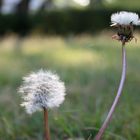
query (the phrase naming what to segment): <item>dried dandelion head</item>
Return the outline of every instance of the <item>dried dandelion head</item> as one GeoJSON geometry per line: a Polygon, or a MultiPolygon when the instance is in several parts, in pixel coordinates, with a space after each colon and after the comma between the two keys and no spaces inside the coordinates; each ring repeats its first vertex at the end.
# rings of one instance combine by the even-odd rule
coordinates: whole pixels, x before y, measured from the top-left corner
{"type": "Polygon", "coordinates": [[[133,35],[133,31],[134,25],[140,25],[140,22],[138,14],[135,13],[122,11],[123,12],[119,12],[111,15],[111,24],[112,22],[111,26],[113,27],[117,27],[118,29],[117,35],[112,36],[112,38],[122,42],[123,45],[127,42],[131,41],[134,37],[133,35]]]}
{"type": "Polygon", "coordinates": [[[19,93],[20,93],[24,101],[23,102],[20,106],[24,106],[27,112],[27,113],[31,114],[36,111],[38,110],[42,110],[42,108],[50,109],[51,108],[57,107],[64,101],[65,97],[65,87],[63,82],[61,81],[60,80],[58,75],[53,73],[49,71],[45,71],[41,70],[35,73],[34,72],[29,75],[28,76],[23,78],[23,83],[19,89],[19,93]]]}

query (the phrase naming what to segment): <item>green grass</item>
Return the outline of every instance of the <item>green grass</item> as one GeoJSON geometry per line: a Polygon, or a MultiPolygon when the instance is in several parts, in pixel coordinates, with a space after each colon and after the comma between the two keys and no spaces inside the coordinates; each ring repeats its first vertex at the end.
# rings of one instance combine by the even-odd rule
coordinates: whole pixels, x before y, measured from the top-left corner
{"type": "Polygon", "coordinates": [[[108,8],[119,8],[123,10],[133,10],[131,11],[139,10],[140,1],[138,0],[133,0],[135,1],[129,0],[122,0],[124,1],[120,0],[104,0],[103,2],[107,9],[108,8]]]}
{"type": "MultiPolygon", "coordinates": [[[[70,36],[65,38],[59,37],[29,37],[22,40],[21,45],[21,50],[16,50],[17,41],[15,37],[7,37],[1,40],[0,45],[0,111],[0,140],[43,140],[43,112],[38,112],[30,116],[26,114],[24,109],[20,107],[21,100],[19,95],[17,94],[17,90],[23,80],[21,78],[32,71],[36,71],[41,68],[56,71],[65,82],[67,90],[67,95],[64,104],[58,109],[50,111],[49,115],[52,140],[64,140],[71,138],[82,137],[86,139],[91,136],[91,140],[94,137],[106,116],[110,106],[115,96],[121,73],[121,45],[117,41],[113,41],[111,38],[112,33],[105,34],[107,33],[96,36],[90,36],[86,35],[74,37],[70,36]]],[[[139,94],[140,90],[139,83],[140,85],[140,77],[139,73],[140,69],[140,61],[139,57],[140,45],[139,39],[136,45],[133,40],[127,47],[128,68],[127,73],[127,78],[122,96],[119,105],[116,110],[112,120],[104,136],[104,140],[140,140],[140,112],[139,108],[140,104],[140,98],[139,94]]]]}

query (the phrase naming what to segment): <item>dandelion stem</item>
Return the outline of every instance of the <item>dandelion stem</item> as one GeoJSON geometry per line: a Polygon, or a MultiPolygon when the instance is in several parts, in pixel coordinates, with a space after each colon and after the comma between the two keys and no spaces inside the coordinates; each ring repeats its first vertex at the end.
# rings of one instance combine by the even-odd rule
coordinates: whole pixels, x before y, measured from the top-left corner
{"type": "Polygon", "coordinates": [[[50,140],[50,133],[49,129],[48,116],[48,112],[46,108],[44,106],[43,110],[44,108],[44,120],[45,134],[45,140],[50,140]]]}
{"type": "Polygon", "coordinates": [[[127,68],[126,63],[126,52],[124,44],[122,44],[122,73],[120,82],[116,97],[115,98],[110,110],[108,114],[106,119],[103,124],[95,138],[95,140],[100,140],[104,132],[108,125],[111,120],[113,114],[118,103],[119,99],[121,95],[125,80],[126,76],[126,66],[127,68]]]}

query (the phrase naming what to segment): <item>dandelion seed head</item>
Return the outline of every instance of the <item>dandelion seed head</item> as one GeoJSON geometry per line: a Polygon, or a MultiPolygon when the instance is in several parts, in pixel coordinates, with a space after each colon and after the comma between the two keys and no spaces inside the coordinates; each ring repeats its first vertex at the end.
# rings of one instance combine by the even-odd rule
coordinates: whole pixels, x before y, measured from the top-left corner
{"type": "Polygon", "coordinates": [[[140,25],[140,20],[138,14],[131,12],[121,11],[123,12],[119,12],[111,15],[111,24],[112,22],[111,26],[113,27],[117,27],[118,29],[118,30],[117,34],[112,36],[112,38],[122,42],[122,45],[125,45],[125,43],[131,41],[134,37],[136,41],[136,39],[133,34],[134,27],[132,26],[136,25],[140,25]]]}
{"type": "Polygon", "coordinates": [[[34,72],[23,78],[23,83],[19,89],[19,93],[20,93],[23,100],[23,103],[20,105],[26,108],[27,113],[31,114],[35,112],[35,111],[42,110],[42,108],[45,108],[50,109],[55,107],[59,107],[60,104],[64,101],[65,97],[65,86],[63,82],[60,79],[58,75],[51,72],[51,71],[47,71],[41,70],[35,73],[36,72],[34,72]]]}

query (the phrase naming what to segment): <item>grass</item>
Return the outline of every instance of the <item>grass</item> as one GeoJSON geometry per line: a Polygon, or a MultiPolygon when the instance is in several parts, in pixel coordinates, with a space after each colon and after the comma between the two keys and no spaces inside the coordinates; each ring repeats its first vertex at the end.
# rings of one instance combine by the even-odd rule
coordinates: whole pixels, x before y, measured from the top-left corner
{"type": "MultiPolygon", "coordinates": [[[[64,104],[58,109],[50,111],[49,115],[51,132],[51,136],[53,140],[66,140],[69,138],[76,138],[76,137],[88,139],[90,137],[92,140],[106,116],[110,106],[116,94],[116,90],[119,82],[121,71],[121,47],[118,42],[111,40],[111,36],[113,33],[105,33],[95,36],[84,35],[73,37],[74,36],[64,37],[41,37],[37,36],[25,38],[19,42],[18,42],[16,37],[8,37],[1,39],[0,46],[0,108],[0,140],[43,140],[43,112],[38,112],[29,117],[25,112],[24,109],[20,107],[21,100],[19,95],[17,93],[17,89],[20,85],[22,81],[22,77],[31,71],[35,71],[41,68],[46,69],[50,69],[57,72],[65,82],[67,90],[67,95],[64,104]],[[21,50],[17,50],[16,45],[21,46],[21,50]]],[[[127,45],[127,53],[128,63],[127,78],[122,96],[119,104],[113,117],[113,119],[104,136],[104,140],[140,140],[140,116],[139,103],[140,99],[139,92],[140,74],[139,76],[140,66],[139,52],[140,50],[140,40],[136,43],[133,41],[127,45]]]]}
{"type": "Polygon", "coordinates": [[[131,11],[139,10],[139,6],[140,2],[139,0],[135,0],[135,2],[134,2],[130,0],[122,0],[124,1],[118,0],[107,0],[103,1],[103,2],[107,9],[108,8],[112,8],[110,9],[115,8],[119,8],[123,10],[133,10],[131,11]]]}

